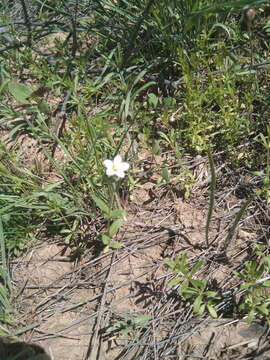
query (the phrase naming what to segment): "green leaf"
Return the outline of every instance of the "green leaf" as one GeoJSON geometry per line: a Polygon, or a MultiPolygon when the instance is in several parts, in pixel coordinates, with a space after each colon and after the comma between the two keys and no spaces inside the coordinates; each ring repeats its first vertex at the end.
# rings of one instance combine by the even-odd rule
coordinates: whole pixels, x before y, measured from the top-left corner
{"type": "Polygon", "coordinates": [[[153,107],[154,108],[156,108],[158,103],[158,97],[153,93],[149,93],[148,96],[148,101],[149,105],[153,107]]]}
{"type": "Polygon", "coordinates": [[[153,140],[152,147],[152,151],[154,155],[160,155],[161,153],[161,148],[159,144],[159,140],[153,140]]]}
{"type": "Polygon", "coordinates": [[[217,314],[215,308],[214,309],[213,305],[209,304],[207,304],[207,308],[209,313],[213,318],[217,318],[217,314]]]}
{"type": "Polygon", "coordinates": [[[263,262],[267,265],[265,266],[269,267],[270,270],[270,256],[265,256],[263,259],[263,262]]]}
{"type": "Polygon", "coordinates": [[[164,106],[168,108],[173,108],[176,104],[176,99],[172,97],[165,97],[163,101],[164,106]]]}
{"type": "Polygon", "coordinates": [[[165,259],[164,262],[164,264],[168,266],[171,270],[174,270],[175,266],[175,264],[171,261],[167,259],[165,259]]]}
{"type": "Polygon", "coordinates": [[[194,311],[195,313],[199,313],[199,312],[201,305],[202,301],[202,297],[200,294],[195,300],[193,306],[194,311]]]}
{"type": "Polygon", "coordinates": [[[204,294],[208,297],[210,298],[219,299],[220,297],[217,292],[213,291],[206,291],[204,294]]]}
{"type": "Polygon", "coordinates": [[[5,79],[7,80],[2,80],[2,83],[0,85],[0,95],[2,92],[2,90],[3,92],[8,85],[9,81],[9,79],[5,79]]]}
{"type": "Polygon", "coordinates": [[[250,311],[247,318],[247,322],[250,323],[254,320],[256,314],[255,310],[251,309],[253,310],[250,310],[250,311]]]}
{"type": "Polygon", "coordinates": [[[198,316],[199,314],[201,316],[205,311],[205,304],[202,304],[198,312],[198,316]]]}
{"type": "Polygon", "coordinates": [[[42,99],[41,101],[38,101],[37,106],[40,112],[44,114],[48,114],[50,113],[50,109],[49,105],[46,101],[42,99]]]}
{"type": "Polygon", "coordinates": [[[241,284],[240,289],[247,289],[255,285],[252,283],[243,283],[245,284],[241,284]]]}
{"type": "Polygon", "coordinates": [[[109,237],[111,237],[112,238],[115,234],[116,236],[116,234],[122,225],[123,223],[123,219],[116,219],[110,226],[108,233],[109,237]]]}
{"type": "Polygon", "coordinates": [[[148,314],[143,315],[139,316],[138,316],[132,320],[132,323],[141,327],[147,327],[150,320],[151,320],[152,316],[148,314]]]}
{"type": "Polygon", "coordinates": [[[108,235],[104,234],[102,234],[101,237],[102,242],[104,245],[108,245],[110,240],[110,237],[108,235]]]}
{"type": "Polygon", "coordinates": [[[257,308],[262,314],[267,315],[269,314],[269,310],[267,309],[268,305],[269,304],[262,304],[264,305],[257,306],[257,308]]]}
{"type": "Polygon", "coordinates": [[[110,333],[114,331],[119,330],[125,327],[126,325],[127,324],[123,321],[118,321],[111,326],[106,329],[106,333],[110,333]]]}
{"type": "Polygon", "coordinates": [[[110,246],[111,248],[116,249],[122,248],[121,247],[121,243],[119,242],[115,241],[111,243],[110,246]]]}
{"type": "Polygon", "coordinates": [[[24,327],[22,327],[15,331],[14,333],[10,334],[10,337],[12,337],[20,335],[41,325],[40,324],[39,322],[35,322],[31,324],[24,327]]]}
{"type": "Polygon", "coordinates": [[[174,286],[180,283],[181,281],[181,279],[180,278],[176,278],[171,280],[168,282],[169,287],[170,286],[174,286]]]}
{"type": "Polygon", "coordinates": [[[199,260],[192,268],[190,272],[191,277],[192,276],[205,264],[204,260],[199,260]]]}
{"type": "Polygon", "coordinates": [[[30,104],[28,98],[31,94],[32,93],[32,89],[23,84],[14,82],[9,82],[8,87],[10,94],[15,97],[15,98],[19,103],[24,104],[30,104]]]}
{"type": "Polygon", "coordinates": [[[71,232],[71,230],[69,229],[61,229],[60,232],[62,234],[70,234],[71,232]]]}
{"type": "Polygon", "coordinates": [[[270,280],[268,280],[264,282],[261,284],[265,287],[270,287],[270,280]]]}
{"type": "Polygon", "coordinates": [[[65,237],[64,243],[68,245],[69,243],[70,245],[70,241],[72,238],[73,234],[71,233],[65,237]]]}
{"type": "Polygon", "coordinates": [[[186,274],[188,272],[187,261],[187,256],[185,252],[184,254],[182,254],[181,260],[179,264],[179,270],[180,270],[182,274],[186,274]]]}
{"type": "Polygon", "coordinates": [[[126,212],[124,210],[120,209],[116,209],[116,210],[111,211],[110,216],[111,219],[115,219],[122,218],[122,219],[126,216],[126,212]]]}
{"type": "Polygon", "coordinates": [[[202,290],[204,290],[207,284],[207,279],[201,279],[203,280],[195,279],[190,279],[190,283],[196,288],[202,290]]]}
{"type": "Polygon", "coordinates": [[[92,198],[101,211],[108,217],[110,216],[110,210],[106,203],[98,197],[96,195],[92,195],[92,198]]]}
{"type": "Polygon", "coordinates": [[[195,289],[190,287],[186,287],[182,286],[181,291],[183,294],[192,295],[198,295],[198,291],[195,289]]]}
{"type": "Polygon", "coordinates": [[[169,178],[170,178],[168,169],[169,168],[165,167],[163,168],[162,169],[162,178],[165,183],[169,183],[169,178]]]}

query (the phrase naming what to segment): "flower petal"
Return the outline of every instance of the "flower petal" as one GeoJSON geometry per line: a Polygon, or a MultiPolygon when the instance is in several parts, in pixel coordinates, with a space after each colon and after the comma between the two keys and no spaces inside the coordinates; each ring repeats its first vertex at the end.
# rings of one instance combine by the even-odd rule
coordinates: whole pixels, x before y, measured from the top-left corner
{"type": "Polygon", "coordinates": [[[114,166],[118,167],[122,162],[122,157],[120,155],[116,155],[113,161],[114,166]]]}
{"type": "Polygon", "coordinates": [[[130,165],[126,162],[122,162],[121,165],[121,170],[125,171],[129,169],[130,165]]]}
{"type": "Polygon", "coordinates": [[[103,163],[106,168],[112,168],[113,166],[113,162],[110,160],[104,160],[103,163]]]}
{"type": "Polygon", "coordinates": [[[120,178],[124,178],[125,176],[125,175],[124,171],[119,170],[114,174],[116,175],[120,178]]]}
{"type": "Polygon", "coordinates": [[[106,175],[109,176],[117,175],[117,172],[112,168],[114,167],[108,167],[106,170],[106,175]]]}

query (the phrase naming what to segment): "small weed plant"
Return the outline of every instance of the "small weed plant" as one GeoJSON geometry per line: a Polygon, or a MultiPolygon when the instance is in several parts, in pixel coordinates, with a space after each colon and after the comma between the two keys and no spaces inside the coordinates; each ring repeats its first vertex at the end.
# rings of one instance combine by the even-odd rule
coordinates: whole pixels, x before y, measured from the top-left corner
{"type": "Polygon", "coordinates": [[[267,247],[258,245],[254,247],[257,255],[257,259],[245,262],[243,270],[239,272],[235,272],[235,274],[242,282],[240,288],[242,291],[242,296],[240,302],[239,309],[243,314],[247,314],[246,318],[249,323],[256,319],[264,319],[270,325],[270,300],[269,296],[270,288],[270,279],[269,275],[270,265],[270,255],[264,255],[266,248],[267,247]]]}
{"type": "Polygon", "coordinates": [[[215,291],[210,288],[210,285],[207,279],[198,279],[198,272],[205,264],[203,260],[199,260],[192,266],[189,265],[187,261],[187,256],[184,252],[180,257],[176,257],[174,262],[165,259],[165,263],[175,274],[177,277],[169,281],[168,286],[174,286],[178,285],[178,292],[181,298],[184,302],[186,306],[192,306],[193,312],[197,315],[202,315],[207,311],[213,318],[217,318],[217,313],[215,307],[218,302],[220,298],[218,291],[215,291]]]}
{"type": "Polygon", "coordinates": [[[131,316],[133,315],[131,314],[126,313],[123,319],[116,321],[110,326],[106,329],[106,334],[111,337],[118,335],[125,338],[127,342],[129,337],[130,338],[135,339],[138,337],[138,332],[144,329],[148,329],[149,323],[151,319],[151,315],[146,314],[144,315],[131,316]]]}

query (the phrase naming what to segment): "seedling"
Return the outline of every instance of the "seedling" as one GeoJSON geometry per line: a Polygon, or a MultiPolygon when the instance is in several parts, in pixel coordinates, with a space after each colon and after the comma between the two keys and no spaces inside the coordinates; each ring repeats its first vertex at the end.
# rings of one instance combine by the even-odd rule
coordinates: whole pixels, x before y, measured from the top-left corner
{"type": "Polygon", "coordinates": [[[136,334],[137,334],[139,330],[147,328],[149,326],[149,322],[151,319],[151,315],[145,314],[146,315],[132,316],[133,315],[127,313],[122,320],[119,320],[115,322],[110,326],[106,329],[106,334],[110,334],[108,335],[113,336],[119,334],[126,337],[127,338],[136,338],[136,334]]]}
{"type": "Polygon", "coordinates": [[[249,261],[245,263],[242,271],[234,273],[243,281],[240,287],[243,293],[239,307],[242,313],[247,314],[247,321],[251,322],[256,319],[262,319],[266,320],[269,325],[270,323],[270,299],[269,295],[270,291],[270,277],[264,275],[269,275],[270,265],[270,255],[262,257],[259,261],[255,260],[249,261]]]}
{"type": "Polygon", "coordinates": [[[187,262],[187,256],[184,252],[180,259],[177,255],[174,262],[169,260],[165,260],[165,264],[178,276],[170,281],[169,281],[168,285],[171,286],[179,285],[178,292],[181,297],[187,306],[193,306],[193,312],[198,315],[203,315],[207,311],[213,318],[217,317],[215,306],[220,298],[220,297],[217,291],[210,290],[210,287],[207,279],[198,279],[196,275],[201,268],[205,265],[203,260],[198,260],[193,266],[189,266],[187,262]]]}

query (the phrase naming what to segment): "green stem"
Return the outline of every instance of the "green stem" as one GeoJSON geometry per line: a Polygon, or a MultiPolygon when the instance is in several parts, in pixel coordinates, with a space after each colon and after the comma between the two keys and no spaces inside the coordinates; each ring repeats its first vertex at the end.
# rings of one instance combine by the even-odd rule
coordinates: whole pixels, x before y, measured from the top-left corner
{"type": "Polygon", "coordinates": [[[208,211],[206,226],[206,234],[205,232],[206,238],[205,236],[206,244],[207,249],[209,246],[209,232],[212,215],[214,206],[214,194],[216,186],[216,177],[214,163],[211,151],[209,148],[207,152],[208,154],[208,156],[211,174],[210,194],[209,210],[208,211]]]}

